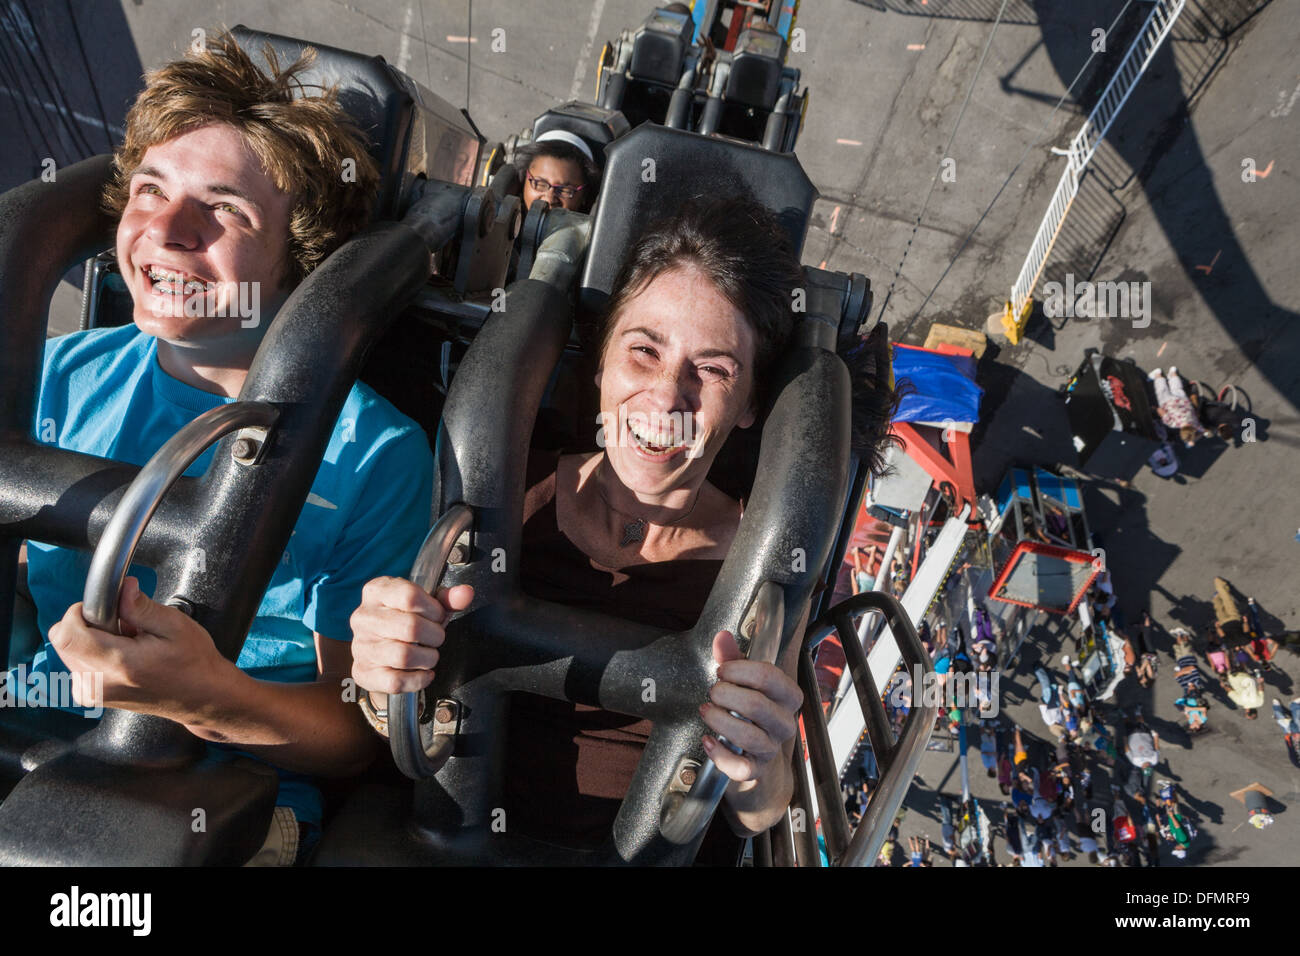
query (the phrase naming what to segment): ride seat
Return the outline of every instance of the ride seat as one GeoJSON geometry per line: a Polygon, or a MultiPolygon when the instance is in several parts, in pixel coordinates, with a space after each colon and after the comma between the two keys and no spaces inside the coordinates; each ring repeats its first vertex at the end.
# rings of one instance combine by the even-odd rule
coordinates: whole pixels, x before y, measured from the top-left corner
{"type": "Polygon", "coordinates": [[[602,169],[605,164],[605,150],[613,141],[626,134],[630,129],[629,123],[620,111],[578,101],[571,101],[546,111],[535,120],[533,127],[533,142],[548,131],[561,130],[579,136],[591,149],[597,167],[602,169]]]}
{"type": "Polygon", "coordinates": [[[691,53],[695,26],[690,16],[657,8],[630,38],[630,50],[626,45],[629,41],[626,33],[619,46],[618,61],[610,66],[610,72],[600,94],[600,106],[621,110],[634,128],[647,121],[663,122],[669,111],[672,96],[681,79],[691,53]]]}
{"type": "Polygon", "coordinates": [[[725,94],[727,100],[740,105],[770,112],[774,106],[780,89],[783,67],[784,42],[778,35],[764,31],[746,30],[740,37],[732,59],[725,94]]]}
{"type": "Polygon", "coordinates": [[[375,219],[397,219],[406,205],[413,182],[420,177],[471,186],[482,140],[462,112],[386,62],[382,56],[369,56],[339,48],[250,29],[240,24],[232,32],[240,44],[261,68],[267,65],[263,50],[268,44],[279,59],[281,67],[293,62],[308,45],[316,48],[318,56],[312,66],[299,75],[305,89],[337,87],[339,103],[369,140],[369,152],[379,167],[381,183],[374,214],[375,219]]]}
{"type": "Polygon", "coordinates": [[[741,33],[731,58],[717,68],[725,70],[725,83],[720,90],[715,86],[704,106],[698,130],[706,134],[718,133],[752,142],[761,142],[766,148],[774,150],[792,150],[803,102],[797,91],[799,71],[785,66],[786,44],[781,35],[765,30],[747,29],[741,33]]]}
{"type": "Polygon", "coordinates": [[[592,235],[579,293],[580,312],[588,317],[600,311],[612,288],[625,253],[648,226],[688,200],[745,196],[770,209],[789,236],[796,255],[801,253],[817,191],[794,155],[774,153],[752,145],[646,123],[610,144],[606,151],[607,162],[600,195],[593,211],[592,235]]]}
{"type": "MultiPolygon", "coordinates": [[[[524,476],[532,423],[545,392],[556,393],[552,370],[561,357],[574,358],[565,301],[529,279],[511,286],[503,313],[490,316],[470,346],[451,387],[437,445],[436,525],[412,576],[423,586],[434,587],[455,541],[465,541],[442,583],[475,585],[475,605],[451,619],[437,678],[426,695],[390,695],[388,722],[395,762],[416,784],[359,789],[323,834],[318,864],[397,863],[690,862],[700,837],[671,838],[663,787],[675,775],[678,756],[693,751],[696,665],[708,667],[706,646],[725,621],[731,627],[774,586],[787,595],[777,617],[787,639],[817,580],[838,563],[862,486],[861,468],[848,449],[848,376],[834,353],[855,337],[871,305],[864,278],[807,270],[807,306],[773,381],[761,469],[748,468],[753,493],[736,539],[701,618],[692,631],[669,635],[590,611],[533,600],[520,594],[517,583],[524,476]],[[656,727],[609,840],[602,850],[584,856],[495,832],[489,821],[506,767],[500,750],[508,695],[519,690],[652,719],[656,727]],[[646,702],[639,692],[651,674],[679,700],[646,702]],[[806,549],[807,563],[790,563],[792,548],[806,549]],[[491,571],[492,555],[503,557],[505,574],[491,571]]],[[[775,213],[797,250],[802,246],[815,191],[794,156],[647,124],[610,144],[605,186],[597,203],[578,296],[588,320],[604,307],[625,254],[650,224],[690,199],[744,194],[775,213]]],[[[720,456],[710,477],[727,491],[737,477],[720,456]]],[[[594,432],[594,414],[575,418],[585,435],[594,432]]],[[[595,398],[585,373],[571,383],[595,398]]]]}
{"type": "MultiPolygon", "coordinates": [[[[392,329],[398,303],[409,301],[429,256],[409,229],[380,225],[350,240],[308,277],[270,328],[240,399],[226,418],[243,422],[274,417],[276,454],[242,466],[232,457],[229,433],[203,478],[178,478],[138,539],[138,561],[157,570],[159,599],[182,594],[223,654],[234,661],[253,612],[307,492],[339,409],[367,353],[374,369],[401,370],[408,380],[420,353],[405,344],[385,350],[384,328],[392,329]],[[203,575],[196,576],[182,558],[201,540],[212,556],[203,575]],[[359,275],[378,288],[365,293],[359,275]]],[[[0,809],[0,859],[8,862],[115,863],[240,862],[239,853],[260,843],[276,787],[265,766],[210,766],[165,720],[107,711],[97,737],[81,737],[69,752],[67,717],[13,709],[0,722],[0,788],[17,784],[0,809]],[[186,819],[199,791],[209,795],[208,836],[198,840],[171,826],[183,806],[186,819]],[[70,841],[51,836],[52,820],[89,820],[95,835],[70,841]]],[[[7,647],[17,542],[27,538],[88,550],[101,539],[121,492],[140,469],[33,442],[32,421],[50,293],[68,265],[110,245],[112,225],[98,208],[110,165],[102,155],[61,171],[56,185],[28,184],[0,197],[6,229],[0,236],[0,292],[10,305],[0,383],[0,636],[7,647]]],[[[466,116],[376,58],[315,44],[319,57],[303,78],[305,86],[338,84],[340,103],[368,135],[382,178],[375,219],[396,219],[424,176],[470,186],[482,141],[466,116]]],[[[83,311],[85,327],[120,323],[110,287],[111,253],[93,258],[83,311]]],[[[238,27],[232,32],[257,61],[268,41],[286,66],[307,43],[238,27]]],[[[363,372],[369,383],[388,396],[382,377],[363,372]]]]}

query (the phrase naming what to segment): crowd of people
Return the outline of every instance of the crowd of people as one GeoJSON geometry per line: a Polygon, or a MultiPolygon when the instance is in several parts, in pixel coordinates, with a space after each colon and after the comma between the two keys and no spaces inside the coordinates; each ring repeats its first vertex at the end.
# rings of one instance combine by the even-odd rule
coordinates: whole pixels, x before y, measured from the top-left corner
{"type": "MultiPolygon", "coordinates": [[[[1133,680],[1141,687],[1168,693],[1186,722],[1189,742],[1207,729],[1212,695],[1240,710],[1244,719],[1256,719],[1265,699],[1263,673],[1277,667],[1278,642],[1264,634],[1254,599],[1241,603],[1225,578],[1214,579],[1214,619],[1199,653],[1193,632],[1181,626],[1168,631],[1173,680],[1158,678],[1157,626],[1145,611],[1138,626],[1126,627],[1109,573],[1100,574],[1086,598],[1093,625],[1076,633],[1074,656],[1063,654],[1056,669],[1046,655],[1033,666],[1038,711],[1045,733],[1036,738],[1019,725],[983,715],[973,701],[960,708],[947,696],[936,727],[957,736],[962,728],[987,777],[996,780],[1004,800],[991,819],[978,799],[936,794],[941,850],[922,834],[907,836],[906,866],[930,866],[941,854],[955,865],[1053,866],[1081,855],[1094,865],[1158,866],[1165,851],[1174,859],[1186,859],[1198,836],[1194,820],[1179,800],[1179,788],[1156,774],[1164,759],[1160,734],[1148,724],[1140,705],[1123,708],[1116,701],[1113,684],[1133,680]],[[1124,652],[1113,656],[1114,682],[1095,666],[1094,655],[1105,661],[1109,639],[1124,652]]],[[[986,611],[978,607],[968,641],[959,625],[951,640],[944,626],[923,622],[922,635],[941,678],[955,669],[990,668],[997,656],[997,643],[986,611]]],[[[1272,713],[1293,755],[1300,751],[1300,697],[1287,704],[1273,697],[1272,713]]],[[[908,708],[908,677],[900,670],[885,701],[898,728],[908,708]]],[[[886,842],[877,865],[899,865],[901,814],[886,842]]],[[[1266,826],[1273,817],[1247,803],[1252,825],[1266,826]]],[[[1259,803],[1256,789],[1245,795],[1259,803]]]]}

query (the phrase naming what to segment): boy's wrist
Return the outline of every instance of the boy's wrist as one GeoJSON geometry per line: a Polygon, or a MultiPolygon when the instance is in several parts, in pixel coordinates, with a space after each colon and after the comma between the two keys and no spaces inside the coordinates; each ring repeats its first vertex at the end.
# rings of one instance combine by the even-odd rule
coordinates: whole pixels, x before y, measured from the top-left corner
{"type": "Polygon", "coordinates": [[[203,686],[201,694],[183,704],[181,715],[171,717],[202,739],[215,742],[224,741],[228,735],[225,729],[234,715],[245,712],[256,704],[255,695],[259,682],[241,670],[232,662],[222,657],[203,686]]]}

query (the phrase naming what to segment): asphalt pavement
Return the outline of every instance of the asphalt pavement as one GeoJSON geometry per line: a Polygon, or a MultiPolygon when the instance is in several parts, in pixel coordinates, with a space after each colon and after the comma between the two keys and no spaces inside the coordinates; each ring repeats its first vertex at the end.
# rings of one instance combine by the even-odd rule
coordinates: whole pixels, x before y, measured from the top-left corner
{"type": "MultiPolygon", "coordinates": [[[[1095,159],[1044,277],[1150,283],[1146,320],[1033,317],[1022,345],[996,344],[980,367],[986,394],[975,462],[978,481],[994,483],[1012,460],[1058,462],[1069,441],[1057,392],[1090,346],[1146,367],[1177,365],[1187,378],[1240,386],[1250,399],[1253,440],[1229,446],[1208,441],[1183,454],[1181,474],[1169,480],[1144,470],[1128,489],[1089,487],[1085,500],[1129,619],[1146,607],[1164,627],[1205,625],[1216,573],[1259,601],[1267,628],[1300,629],[1296,487],[1300,392],[1300,271],[1294,268],[1300,111],[1300,15],[1284,2],[1190,0],[1171,39],[1156,56],[1095,159]]],[[[1008,295],[1065,162],[1050,149],[1067,143],[1123,55],[1145,3],[1102,0],[1086,4],[977,0],[804,0],[798,21],[806,43],[789,58],[813,93],[796,153],[821,193],[804,251],[805,263],[869,276],[879,311],[899,340],[920,345],[934,321],[980,330],[1008,295]]],[[[381,55],[472,116],[490,140],[516,133],[552,104],[592,97],[600,45],[643,19],[652,5],[630,0],[477,0],[470,4],[437,0],[306,0],[302,3],[90,0],[72,5],[12,4],[4,24],[7,55],[0,64],[0,128],[14,131],[0,154],[0,189],[33,177],[48,156],[62,165],[100,150],[116,134],[141,73],[174,57],[191,42],[193,31],[237,23],[381,55]]],[[[1300,779],[1268,714],[1249,724],[1228,704],[1214,707],[1206,737],[1180,740],[1166,643],[1165,667],[1154,692],[1142,698],[1152,719],[1168,726],[1165,774],[1184,790],[1202,818],[1200,844],[1186,862],[1205,865],[1286,864],[1300,858],[1293,808],[1263,833],[1250,828],[1228,792],[1258,778],[1290,809],[1300,801],[1300,779]]],[[[1006,679],[1005,712],[1041,735],[1030,697],[1031,663],[1006,679]]],[[[64,282],[51,309],[51,334],[75,328],[78,292],[64,282]]],[[[933,752],[921,767],[924,786],[953,792],[953,757],[933,752]]],[[[1034,635],[1026,656],[1060,656],[1060,638],[1046,629],[1034,635]]],[[[1288,700],[1298,689],[1279,675],[1269,692],[1288,700]]],[[[924,819],[930,797],[916,790],[914,820],[924,819]]],[[[1300,657],[1286,655],[1281,667],[1300,676],[1300,657]]],[[[1120,700],[1135,703],[1138,690],[1125,684],[1120,700]]]]}

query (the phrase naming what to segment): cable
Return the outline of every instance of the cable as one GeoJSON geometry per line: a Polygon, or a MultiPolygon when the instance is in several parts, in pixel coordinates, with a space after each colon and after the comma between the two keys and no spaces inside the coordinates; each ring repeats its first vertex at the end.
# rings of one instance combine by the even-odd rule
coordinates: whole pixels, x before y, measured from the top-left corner
{"type": "Polygon", "coordinates": [[[420,0],[421,25],[422,35],[422,44],[425,50],[426,64],[426,84],[428,89],[433,89],[429,56],[429,45],[427,39],[427,31],[425,23],[424,4],[424,0],[420,0]]]}
{"type": "MultiPolygon", "coordinates": [[[[54,149],[47,136],[42,114],[46,105],[54,106],[57,113],[57,104],[47,103],[52,97],[47,85],[44,99],[31,74],[40,73],[39,64],[33,63],[34,69],[28,67],[25,59],[33,57],[25,42],[21,11],[14,4],[10,4],[7,17],[4,23],[6,33],[13,37],[14,43],[12,49],[13,62],[7,65],[16,78],[12,88],[18,89],[22,83],[25,96],[27,88],[31,90],[29,101],[38,127],[49,151],[46,155],[62,163],[62,154],[54,149]]],[[[55,136],[61,149],[64,144],[62,136],[55,136]]],[[[58,132],[52,128],[51,133],[58,132]]]]}
{"type": "Polygon", "coordinates": [[[110,154],[115,148],[106,111],[102,102],[97,85],[94,81],[93,73],[72,6],[72,0],[65,0],[69,19],[72,25],[75,40],[86,72],[86,76],[92,91],[103,127],[103,131],[107,141],[110,154]]]}
{"type": "Polygon", "coordinates": [[[78,139],[86,156],[94,155],[94,150],[76,118],[72,101],[59,79],[59,71],[55,70],[37,29],[26,0],[19,0],[27,23],[31,30],[31,36],[40,55],[41,60],[53,83],[53,87],[47,87],[51,92],[51,103],[56,106],[75,148],[78,139]],[[59,96],[52,95],[56,89],[59,96]]]}
{"type": "MultiPolygon", "coordinates": [[[[0,41],[0,67],[4,72],[15,103],[15,110],[26,114],[32,128],[44,144],[46,157],[53,159],[57,162],[59,158],[46,133],[45,127],[36,111],[32,101],[39,102],[39,97],[28,95],[20,82],[22,76],[9,61],[9,55],[4,43],[0,41]]],[[[32,136],[25,127],[28,142],[34,145],[32,136]]]]}
{"type": "MultiPolygon", "coordinates": [[[[25,0],[19,0],[23,22],[18,26],[29,34],[34,47],[30,49],[24,44],[20,44],[31,61],[34,70],[40,77],[46,91],[48,103],[52,106],[74,154],[81,152],[86,156],[93,156],[94,152],[74,116],[71,102],[58,79],[58,72],[53,66],[46,52],[25,0]]],[[[18,5],[11,4],[11,13],[19,14],[18,5]]]]}
{"type": "MultiPolygon", "coordinates": [[[[944,148],[942,156],[950,156],[950,149],[970,101],[976,82],[984,64],[993,39],[1009,0],[1003,0],[981,55],[980,59],[947,143],[944,148]]],[[[931,197],[939,180],[939,172],[936,171],[910,236],[902,258],[884,298],[877,321],[883,318],[897,280],[901,273],[912,244],[918,231],[931,197]]]]}
{"type": "MultiPolygon", "coordinates": [[[[1041,145],[1044,141],[1042,135],[1066,99],[1070,97],[1076,85],[1083,76],[1098,53],[1095,49],[1076,74],[1041,126],[1039,138],[1027,145],[1021,156],[980,217],[965,237],[942,274],[917,310],[896,338],[900,341],[924,309],[948,274],[963,251],[1031,151],[1041,145]]],[[[1106,36],[1110,34],[1132,4],[1133,0],[1126,0],[1125,5],[1106,30],[1106,36]]]]}

